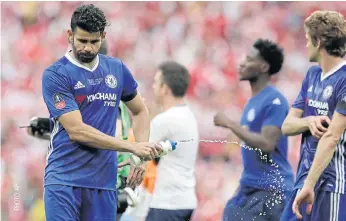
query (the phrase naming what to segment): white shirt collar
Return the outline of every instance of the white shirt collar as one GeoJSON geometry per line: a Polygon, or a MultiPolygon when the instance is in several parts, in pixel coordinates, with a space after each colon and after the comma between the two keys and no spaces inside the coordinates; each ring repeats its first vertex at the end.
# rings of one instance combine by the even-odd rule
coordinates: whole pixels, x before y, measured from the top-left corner
{"type": "Polygon", "coordinates": [[[99,64],[99,57],[97,54],[96,59],[97,59],[95,64],[92,69],[89,68],[83,65],[74,59],[69,53],[69,51],[67,51],[65,55],[66,58],[73,64],[88,71],[92,72],[96,70],[99,64]]]}
{"type": "Polygon", "coordinates": [[[321,73],[321,81],[322,81],[336,72],[345,65],[346,65],[346,61],[344,61],[340,63],[333,68],[324,75],[323,74],[323,70],[321,73]]]}

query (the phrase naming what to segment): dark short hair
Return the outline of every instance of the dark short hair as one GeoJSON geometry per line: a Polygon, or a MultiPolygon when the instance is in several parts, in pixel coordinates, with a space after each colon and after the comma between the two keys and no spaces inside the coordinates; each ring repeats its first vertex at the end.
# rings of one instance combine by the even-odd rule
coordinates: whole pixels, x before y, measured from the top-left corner
{"type": "Polygon", "coordinates": [[[315,11],[306,19],[304,25],[307,31],[311,38],[312,44],[316,46],[319,39],[321,45],[330,55],[343,58],[346,53],[346,22],[344,16],[340,13],[333,11],[315,11]]]}
{"type": "Polygon", "coordinates": [[[275,43],[269,40],[258,39],[254,44],[253,46],[259,51],[259,55],[269,64],[269,72],[268,70],[269,75],[271,75],[275,74],[280,71],[281,68],[283,63],[284,59],[283,49],[281,48],[275,43]]]}
{"type": "Polygon", "coordinates": [[[103,11],[91,4],[87,5],[82,5],[77,8],[73,13],[71,20],[71,30],[74,31],[78,27],[90,33],[100,32],[104,32],[105,27],[107,24],[106,18],[103,12],[103,11]]]}
{"type": "Polygon", "coordinates": [[[185,95],[189,85],[190,77],[187,69],[182,65],[174,61],[167,61],[158,66],[159,67],[160,72],[161,70],[163,83],[164,83],[170,88],[172,92],[175,97],[182,97],[185,95]]]}

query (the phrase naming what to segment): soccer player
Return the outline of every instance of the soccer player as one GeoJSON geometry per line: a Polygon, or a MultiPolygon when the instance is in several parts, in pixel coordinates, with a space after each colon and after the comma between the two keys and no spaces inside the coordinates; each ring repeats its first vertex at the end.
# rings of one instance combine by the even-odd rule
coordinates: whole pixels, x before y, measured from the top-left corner
{"type": "Polygon", "coordinates": [[[189,74],[187,69],[183,66],[173,61],[167,61],[160,65],[154,79],[153,88],[157,104],[162,108],[162,112],[155,117],[151,122],[150,131],[150,142],[157,142],[162,140],[171,139],[176,141],[185,140],[190,140],[190,142],[182,143],[175,150],[169,154],[160,158],[158,162],[156,180],[154,189],[149,207],[149,211],[146,220],[149,221],[188,221],[197,205],[197,200],[195,190],[196,181],[195,178],[195,165],[198,151],[199,141],[199,137],[197,121],[194,115],[185,101],[185,96],[189,83],[189,74]]]}
{"type": "MultiPolygon", "coordinates": [[[[44,180],[44,193],[45,209],[47,220],[115,220],[117,204],[116,186],[117,168],[116,161],[117,151],[129,152],[146,159],[152,159],[157,157],[161,147],[154,143],[148,143],[150,125],[148,111],[141,97],[137,92],[137,84],[130,72],[121,60],[98,54],[101,44],[105,38],[105,28],[107,22],[103,12],[92,4],[78,7],[74,12],[71,19],[71,30],[68,30],[68,39],[73,49],[45,70],[42,79],[43,98],[47,106],[54,124],[51,137],[44,180]],[[124,101],[126,105],[134,115],[134,133],[138,143],[132,143],[115,138],[115,124],[117,117],[117,110],[120,100],[124,101]]],[[[143,169],[132,167],[129,177],[129,186],[133,187],[139,184],[143,177],[143,169]]]]}
{"type": "Polygon", "coordinates": [[[271,76],[279,72],[281,68],[284,59],[283,50],[275,43],[268,40],[258,39],[253,46],[240,66],[240,80],[250,82],[252,96],[248,101],[245,107],[240,121],[240,125],[234,120],[227,117],[225,113],[221,112],[216,115],[214,119],[215,125],[229,129],[242,140],[246,148],[242,148],[242,156],[244,169],[240,181],[240,186],[234,196],[228,202],[224,210],[223,220],[227,221],[232,220],[279,220],[285,205],[285,197],[288,196],[293,186],[293,175],[292,170],[287,158],[288,139],[281,132],[281,127],[284,120],[288,113],[289,107],[286,99],[274,86],[270,85],[270,80],[271,76]]]}
{"type": "Polygon", "coordinates": [[[292,211],[292,207],[297,217],[305,221],[316,220],[326,221],[330,220],[339,221],[346,219],[345,170],[345,143],[346,111],[345,107],[346,91],[346,62],[342,59],[346,53],[346,24],[343,15],[330,11],[315,11],[305,21],[304,26],[306,34],[308,53],[311,62],[318,62],[319,65],[313,66],[309,69],[302,84],[301,90],[284,123],[282,130],[285,135],[292,135],[302,134],[302,138],[300,154],[300,158],[295,186],[290,198],[290,202],[285,209],[281,219],[283,221],[297,220],[292,211]],[[303,215],[299,210],[301,203],[303,215]],[[314,201],[314,207],[310,207],[314,201]]]}

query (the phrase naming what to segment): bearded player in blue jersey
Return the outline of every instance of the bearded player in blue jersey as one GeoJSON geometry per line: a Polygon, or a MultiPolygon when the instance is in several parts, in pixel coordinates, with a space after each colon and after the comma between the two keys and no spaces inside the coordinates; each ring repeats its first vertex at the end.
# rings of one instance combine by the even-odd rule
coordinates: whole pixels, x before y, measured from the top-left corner
{"type": "Polygon", "coordinates": [[[254,221],[279,220],[285,204],[285,200],[288,196],[293,187],[293,174],[289,163],[287,159],[288,138],[281,134],[281,126],[288,113],[289,107],[287,100],[277,89],[270,84],[270,80],[271,76],[279,72],[282,66],[284,58],[282,49],[276,44],[270,41],[259,39],[254,44],[240,67],[240,80],[245,80],[249,81],[251,86],[252,96],[248,101],[241,117],[240,124],[233,120],[228,118],[224,113],[220,113],[215,116],[214,121],[216,125],[229,129],[242,140],[247,148],[242,148],[242,156],[244,169],[240,181],[240,186],[232,199],[229,200],[224,210],[223,221],[241,220],[248,221],[254,221]]]}
{"type": "MultiPolygon", "coordinates": [[[[77,8],[74,12],[71,19],[71,28],[68,32],[68,39],[73,49],[60,59],[45,70],[43,74],[42,85],[43,97],[54,125],[51,135],[44,180],[44,196],[46,217],[48,221],[53,220],[115,220],[117,204],[116,186],[117,174],[117,151],[130,152],[142,158],[151,159],[157,158],[161,147],[154,143],[149,143],[149,118],[148,111],[141,97],[137,92],[137,84],[127,67],[118,59],[98,54],[101,45],[105,38],[105,28],[107,22],[103,12],[93,5],[85,5],[77,8]],[[115,138],[115,123],[117,119],[117,109],[121,99],[134,115],[134,124],[133,128],[137,143],[132,143],[115,138]]],[[[144,164],[142,169],[132,167],[129,177],[129,186],[136,186],[143,180],[144,164]]]]}
{"type": "Polygon", "coordinates": [[[304,25],[310,62],[318,62],[319,65],[313,66],[309,69],[302,84],[301,90],[291,109],[282,129],[283,133],[287,135],[296,135],[302,133],[302,138],[299,163],[295,188],[290,198],[290,202],[285,209],[280,221],[294,221],[300,219],[307,221],[346,221],[346,197],[345,193],[346,177],[345,173],[346,167],[346,150],[345,146],[346,136],[346,63],[343,59],[346,53],[346,22],[343,15],[332,11],[316,11],[307,18],[304,25]]]}

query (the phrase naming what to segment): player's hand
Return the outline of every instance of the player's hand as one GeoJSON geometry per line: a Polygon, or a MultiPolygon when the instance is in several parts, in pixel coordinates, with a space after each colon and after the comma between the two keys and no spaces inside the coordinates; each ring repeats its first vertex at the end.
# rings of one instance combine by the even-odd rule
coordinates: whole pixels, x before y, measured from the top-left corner
{"type": "Polygon", "coordinates": [[[139,166],[136,166],[132,164],[131,165],[129,174],[127,178],[127,182],[126,186],[131,188],[134,189],[141,184],[144,178],[145,171],[146,165],[145,163],[139,166]]]}
{"type": "Polygon", "coordinates": [[[147,161],[152,160],[158,157],[160,156],[158,155],[162,152],[162,148],[161,145],[156,143],[150,142],[143,142],[139,143],[135,143],[133,147],[133,154],[134,154],[143,159],[147,161]]]}
{"type": "Polygon", "coordinates": [[[126,166],[131,165],[131,160],[129,159],[125,161],[118,164],[117,167],[118,169],[123,167],[126,166]]]}
{"type": "Polygon", "coordinates": [[[214,124],[217,126],[223,127],[227,128],[230,123],[232,123],[232,120],[229,119],[224,112],[221,112],[217,113],[214,117],[214,124]]]}
{"type": "Polygon", "coordinates": [[[302,219],[302,216],[299,209],[300,209],[300,207],[303,203],[307,203],[308,204],[306,210],[307,215],[311,214],[313,204],[315,195],[314,192],[314,188],[310,185],[304,185],[297,195],[292,206],[293,213],[295,214],[298,219],[302,219]]]}
{"type": "Polygon", "coordinates": [[[308,121],[309,129],[312,135],[313,136],[319,140],[328,129],[328,125],[332,122],[331,121],[327,116],[312,116],[308,118],[308,121]]]}

